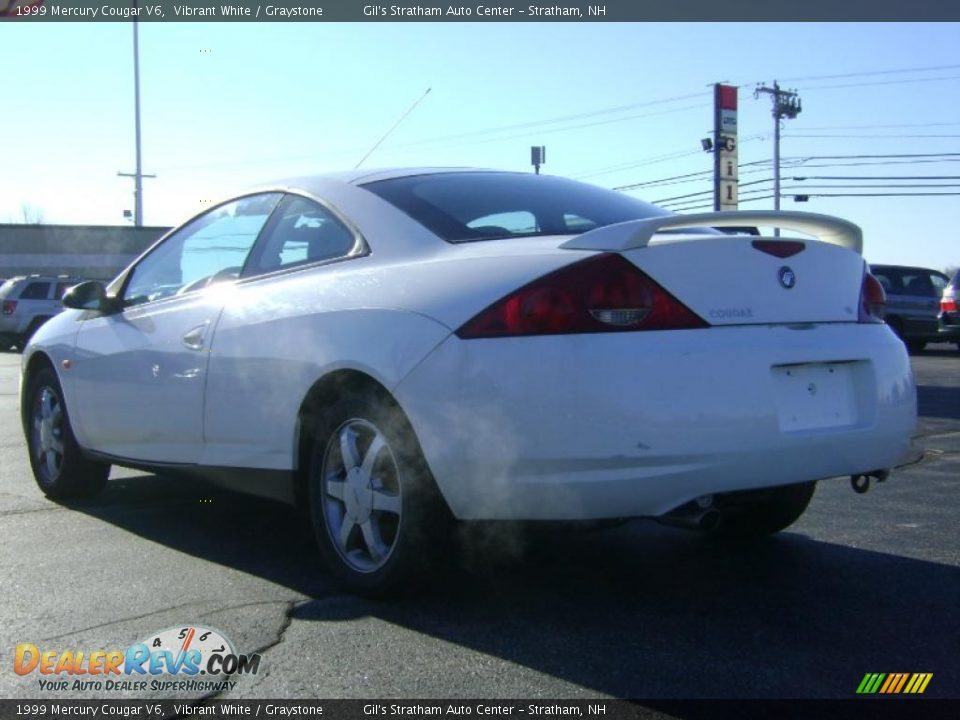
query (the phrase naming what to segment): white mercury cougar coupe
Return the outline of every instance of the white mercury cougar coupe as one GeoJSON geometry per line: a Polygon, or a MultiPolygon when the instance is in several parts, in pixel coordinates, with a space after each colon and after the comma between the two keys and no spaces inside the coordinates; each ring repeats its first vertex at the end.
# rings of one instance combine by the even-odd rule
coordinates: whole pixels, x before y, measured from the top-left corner
{"type": "Polygon", "coordinates": [[[88,281],[67,292],[66,310],[43,326],[23,354],[21,407],[32,467],[41,490],[55,500],[93,495],[104,487],[111,464],[198,477],[297,504],[311,515],[320,549],[336,575],[355,591],[379,592],[393,588],[427,563],[456,519],[589,520],[646,516],[720,535],[764,535],[783,529],[804,513],[819,479],[852,475],[856,484],[883,477],[904,453],[916,421],[915,388],[905,347],[882,321],[884,292],[864,264],[860,228],[837,218],[805,213],[740,212],[678,216],[625,195],[556,177],[477,170],[415,169],[308,177],[278,183],[222,203],[167,234],[108,286],[88,281]],[[714,227],[774,226],[800,232],[805,239],[721,234],[714,227]]]}

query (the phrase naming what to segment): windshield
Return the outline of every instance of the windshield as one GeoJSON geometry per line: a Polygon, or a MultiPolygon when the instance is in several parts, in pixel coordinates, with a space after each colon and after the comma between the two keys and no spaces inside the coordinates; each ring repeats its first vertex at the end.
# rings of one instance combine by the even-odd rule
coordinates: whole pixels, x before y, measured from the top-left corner
{"type": "Polygon", "coordinates": [[[627,221],[669,215],[668,211],[632,197],[606,189],[562,178],[529,174],[498,172],[452,172],[398,178],[367,183],[362,186],[398,208],[446,241],[463,242],[510,237],[579,234],[596,228],[627,221]]]}

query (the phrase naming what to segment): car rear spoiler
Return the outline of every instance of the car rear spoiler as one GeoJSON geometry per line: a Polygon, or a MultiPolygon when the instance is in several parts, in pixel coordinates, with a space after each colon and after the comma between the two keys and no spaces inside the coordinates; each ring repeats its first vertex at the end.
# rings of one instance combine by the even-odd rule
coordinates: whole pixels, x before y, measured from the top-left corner
{"type": "Polygon", "coordinates": [[[860,227],[850,222],[831,216],[813,213],[789,211],[737,211],[733,212],[715,212],[680,215],[670,215],[620,223],[591,230],[563,243],[560,247],[567,249],[610,251],[624,251],[648,246],[653,236],[662,231],[684,228],[705,228],[738,227],[760,225],[793,230],[816,237],[818,241],[838,245],[862,255],[862,232],[860,227]]]}

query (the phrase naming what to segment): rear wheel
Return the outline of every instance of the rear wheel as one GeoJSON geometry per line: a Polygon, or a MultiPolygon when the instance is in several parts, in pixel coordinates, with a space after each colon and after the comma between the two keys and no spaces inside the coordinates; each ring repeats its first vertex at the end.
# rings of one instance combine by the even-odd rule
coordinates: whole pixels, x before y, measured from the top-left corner
{"type": "Polygon", "coordinates": [[[384,595],[401,589],[434,563],[450,526],[450,515],[435,486],[408,421],[397,406],[380,395],[344,397],[324,411],[317,425],[308,477],[310,511],[316,539],[327,564],[340,582],[352,591],[369,595],[384,595]]]}
{"type": "Polygon", "coordinates": [[[109,465],[91,461],[84,457],[74,437],[60,384],[54,372],[47,367],[36,372],[29,380],[27,426],[27,441],[31,465],[36,482],[42,491],[49,497],[56,500],[93,497],[103,489],[109,473],[109,465]]]}
{"type": "Polygon", "coordinates": [[[722,511],[722,518],[716,529],[709,532],[711,536],[735,539],[746,539],[762,537],[781,531],[796,522],[806,510],[814,494],[816,483],[812,482],[770,488],[759,497],[744,505],[727,508],[722,511]]]}

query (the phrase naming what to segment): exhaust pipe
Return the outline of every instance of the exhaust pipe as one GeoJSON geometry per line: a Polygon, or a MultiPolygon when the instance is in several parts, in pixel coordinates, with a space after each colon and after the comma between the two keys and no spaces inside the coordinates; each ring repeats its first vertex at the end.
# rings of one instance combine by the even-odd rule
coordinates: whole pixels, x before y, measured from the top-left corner
{"type": "Polygon", "coordinates": [[[881,469],[868,472],[863,474],[851,475],[850,481],[852,489],[858,494],[864,494],[868,492],[870,488],[872,479],[881,482],[885,481],[890,475],[890,470],[886,469],[881,469]]]}
{"type": "Polygon", "coordinates": [[[657,517],[656,520],[661,524],[690,530],[709,531],[715,530],[720,526],[721,515],[718,510],[710,508],[705,510],[699,510],[692,512],[675,513],[657,517]]]}

